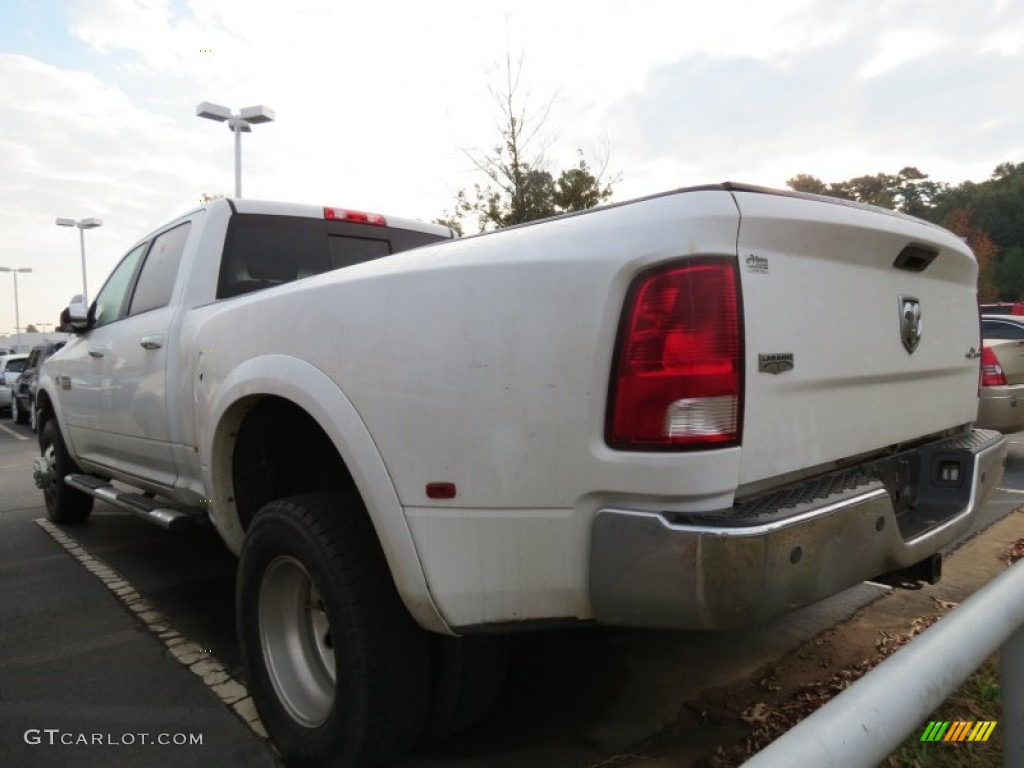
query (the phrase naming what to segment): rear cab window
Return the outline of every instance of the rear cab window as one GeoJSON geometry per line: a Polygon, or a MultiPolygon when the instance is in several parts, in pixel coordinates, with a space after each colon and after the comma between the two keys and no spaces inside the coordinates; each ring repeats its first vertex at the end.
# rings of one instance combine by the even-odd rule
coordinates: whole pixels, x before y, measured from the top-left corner
{"type": "Polygon", "coordinates": [[[382,225],[295,216],[238,213],[233,216],[228,229],[218,282],[217,299],[230,298],[372,260],[405,250],[447,239],[442,235],[382,225]]]}

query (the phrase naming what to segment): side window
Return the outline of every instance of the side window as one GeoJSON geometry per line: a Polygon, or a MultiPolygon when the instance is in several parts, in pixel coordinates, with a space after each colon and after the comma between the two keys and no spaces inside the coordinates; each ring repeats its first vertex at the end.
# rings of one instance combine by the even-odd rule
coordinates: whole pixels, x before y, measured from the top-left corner
{"type": "Polygon", "coordinates": [[[95,301],[95,308],[94,313],[95,321],[93,327],[100,327],[119,319],[129,289],[138,264],[150,243],[146,242],[138,246],[127,254],[110,275],[95,301]]]}
{"type": "Polygon", "coordinates": [[[128,314],[135,315],[166,306],[170,301],[190,227],[190,221],[156,237],[142,267],[131,302],[128,314]]]}

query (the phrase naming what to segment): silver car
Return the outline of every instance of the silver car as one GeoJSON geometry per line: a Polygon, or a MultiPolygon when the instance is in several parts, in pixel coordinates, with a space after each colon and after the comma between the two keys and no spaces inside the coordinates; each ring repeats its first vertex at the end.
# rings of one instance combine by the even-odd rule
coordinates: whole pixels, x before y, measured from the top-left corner
{"type": "Polygon", "coordinates": [[[1024,316],[1004,315],[982,315],[982,333],[983,339],[981,388],[978,418],[975,426],[1011,433],[1024,430],[1024,316]]]}
{"type": "Polygon", "coordinates": [[[16,353],[0,356],[0,411],[10,409],[12,404],[12,388],[15,382],[25,367],[29,356],[27,353],[16,353]]]}

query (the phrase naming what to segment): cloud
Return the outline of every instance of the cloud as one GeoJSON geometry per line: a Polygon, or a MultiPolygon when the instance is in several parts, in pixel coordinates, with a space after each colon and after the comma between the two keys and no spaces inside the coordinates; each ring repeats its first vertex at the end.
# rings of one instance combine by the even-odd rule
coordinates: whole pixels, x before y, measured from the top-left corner
{"type": "MultiPolygon", "coordinates": [[[[193,175],[202,173],[205,141],[192,141],[166,116],[143,109],[119,90],[90,73],[58,69],[23,55],[0,54],[0,79],[6,86],[0,93],[0,162],[5,171],[5,183],[0,189],[0,225],[5,233],[5,266],[32,266],[35,272],[22,280],[23,317],[33,322],[51,320],[59,303],[81,289],[78,240],[71,231],[54,226],[57,216],[79,218],[94,216],[105,220],[104,227],[87,233],[91,291],[108,272],[129,243],[162,221],[168,210],[180,210],[190,203],[198,203],[198,194],[191,195],[193,175]],[[41,302],[37,286],[45,286],[57,298],[41,302]],[[7,264],[11,259],[25,263],[7,264]]],[[[3,288],[0,283],[0,304],[7,305],[3,288]]]]}
{"type": "MultiPolygon", "coordinates": [[[[20,287],[29,322],[52,317],[79,285],[77,237],[53,224],[54,216],[104,217],[105,225],[88,233],[90,287],[94,288],[135,240],[193,203],[201,193],[231,192],[233,180],[232,134],[222,125],[195,117],[195,104],[206,99],[236,108],[263,103],[277,111],[277,121],[243,136],[243,189],[245,196],[347,206],[430,219],[451,205],[456,190],[478,181],[461,148],[490,148],[497,139],[489,87],[506,52],[524,54],[523,86],[537,108],[555,97],[549,125],[555,167],[574,163],[577,146],[594,158],[607,138],[619,200],[674,187],[729,178],[777,186],[801,171],[832,180],[915,165],[943,182],[986,178],[997,163],[1023,159],[1024,109],[1014,98],[1024,45],[1024,6],[1010,1],[905,0],[874,5],[830,0],[720,0],[714,4],[689,0],[496,0],[452,0],[432,5],[386,0],[358,7],[319,0],[292,0],[286,6],[239,0],[91,0],[68,5],[66,30],[61,15],[31,15],[31,31],[7,30],[23,55],[0,54],[0,162],[5,171],[0,210],[7,252],[37,269],[20,287]]],[[[14,325],[8,311],[0,275],[0,333],[14,325]]]]}
{"type": "Polygon", "coordinates": [[[777,186],[795,173],[810,173],[832,180],[915,165],[943,181],[960,182],[966,177],[943,178],[940,173],[988,175],[996,162],[1021,156],[1024,107],[1006,95],[1019,89],[1020,54],[977,53],[978,40],[989,38],[998,25],[1022,16],[1020,11],[1006,7],[976,14],[976,9],[945,4],[942,12],[912,13],[905,7],[902,16],[873,17],[869,12],[841,28],[830,4],[821,3],[808,18],[833,31],[820,43],[762,59],[741,55],[686,55],[649,73],[644,85],[611,105],[606,114],[617,146],[626,148],[625,165],[640,167],[643,183],[673,186],[719,180],[723,175],[777,186]]]}

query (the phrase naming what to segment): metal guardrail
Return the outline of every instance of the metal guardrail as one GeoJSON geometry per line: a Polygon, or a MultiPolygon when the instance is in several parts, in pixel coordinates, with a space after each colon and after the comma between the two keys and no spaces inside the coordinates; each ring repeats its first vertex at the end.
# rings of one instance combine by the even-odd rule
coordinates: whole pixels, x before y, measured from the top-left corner
{"type": "Polygon", "coordinates": [[[876,768],[915,730],[923,729],[930,715],[993,653],[1000,650],[1002,711],[996,732],[1003,738],[1003,767],[1018,768],[1024,765],[1024,562],[1017,563],[984,586],[941,620],[745,763],[745,768],[790,768],[796,764],[823,768],[876,768]]]}

